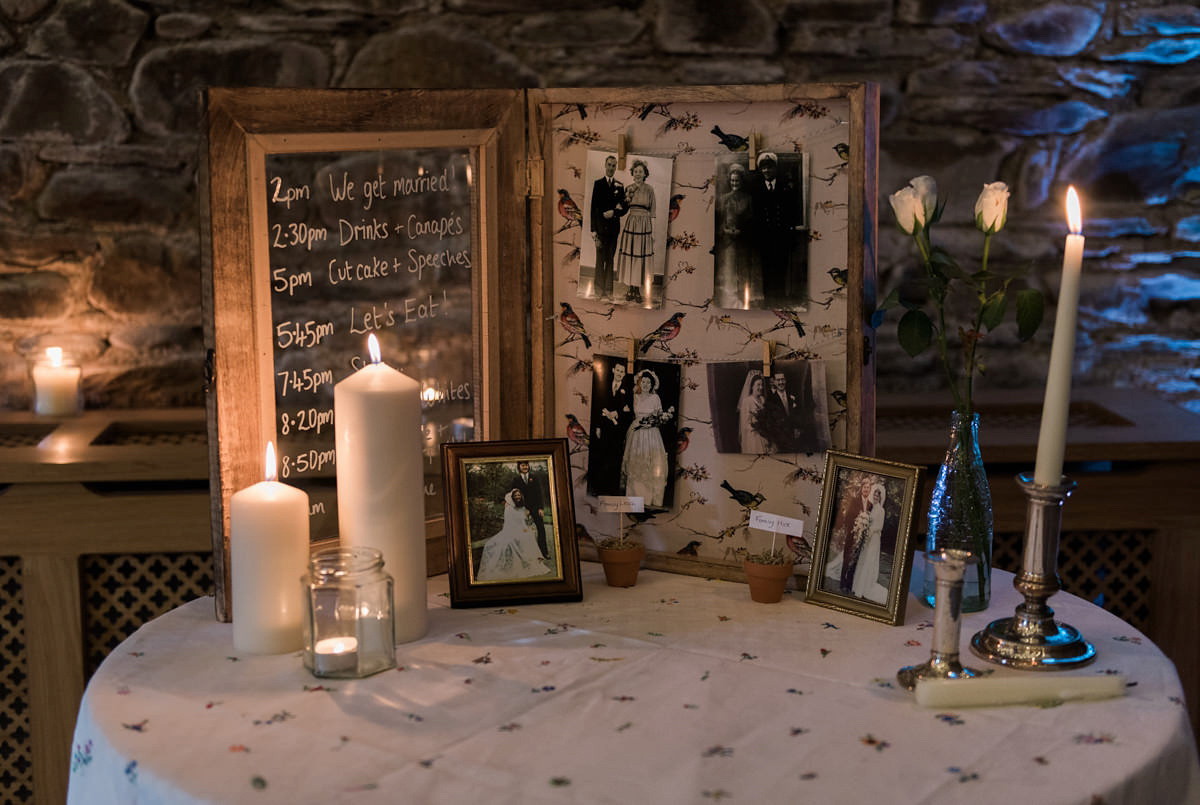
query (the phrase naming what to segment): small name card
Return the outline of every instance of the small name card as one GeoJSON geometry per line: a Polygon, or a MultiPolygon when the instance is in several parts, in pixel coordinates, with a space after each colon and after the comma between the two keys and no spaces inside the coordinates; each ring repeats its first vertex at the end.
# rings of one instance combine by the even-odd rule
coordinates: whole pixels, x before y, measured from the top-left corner
{"type": "Polygon", "coordinates": [[[754,510],[750,514],[749,526],[755,528],[774,533],[780,533],[799,537],[803,537],[804,521],[796,519],[754,510]]]}
{"type": "Polygon", "coordinates": [[[640,513],[644,511],[644,498],[639,496],[599,496],[600,510],[606,512],[640,513]]]}

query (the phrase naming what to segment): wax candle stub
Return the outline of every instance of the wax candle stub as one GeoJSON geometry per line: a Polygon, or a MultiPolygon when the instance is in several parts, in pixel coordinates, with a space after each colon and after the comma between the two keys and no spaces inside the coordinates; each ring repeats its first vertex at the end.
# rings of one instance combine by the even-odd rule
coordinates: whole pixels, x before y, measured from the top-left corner
{"type": "Polygon", "coordinates": [[[1031,676],[988,676],[971,679],[922,679],[917,682],[915,691],[917,704],[926,707],[949,707],[994,706],[1018,704],[1033,704],[1057,701],[1110,698],[1125,695],[1126,682],[1124,676],[1117,674],[1094,676],[1035,675],[1031,676]]]}

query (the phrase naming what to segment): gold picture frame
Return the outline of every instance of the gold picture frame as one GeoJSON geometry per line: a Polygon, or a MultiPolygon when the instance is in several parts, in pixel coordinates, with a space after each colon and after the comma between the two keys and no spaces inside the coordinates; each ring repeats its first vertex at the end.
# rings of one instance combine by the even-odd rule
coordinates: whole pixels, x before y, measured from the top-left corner
{"type": "Polygon", "coordinates": [[[911,538],[921,467],[832,450],[827,452],[821,502],[806,593],[807,602],[893,625],[903,623],[912,568],[911,538]]]}

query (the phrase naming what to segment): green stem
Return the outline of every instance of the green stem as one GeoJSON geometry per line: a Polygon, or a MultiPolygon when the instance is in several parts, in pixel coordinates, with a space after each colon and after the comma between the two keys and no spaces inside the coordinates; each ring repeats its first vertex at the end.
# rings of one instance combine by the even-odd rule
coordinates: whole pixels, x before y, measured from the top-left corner
{"type": "Polygon", "coordinates": [[[973,397],[973,379],[975,367],[975,357],[978,344],[978,337],[982,336],[981,330],[984,306],[988,298],[987,271],[990,248],[990,243],[993,233],[989,232],[985,234],[982,256],[981,269],[983,276],[982,284],[977,292],[978,296],[978,306],[973,324],[973,332],[978,336],[971,340],[966,357],[966,412],[969,418],[971,413],[973,397]]]}
{"type": "MultiPolygon", "coordinates": [[[[962,409],[962,400],[960,391],[950,363],[946,347],[946,334],[945,301],[944,296],[935,300],[938,314],[938,345],[939,357],[951,391],[957,409],[962,409]]],[[[931,248],[927,228],[919,230],[914,230],[913,236],[923,261],[927,276],[932,275],[931,248]]]]}

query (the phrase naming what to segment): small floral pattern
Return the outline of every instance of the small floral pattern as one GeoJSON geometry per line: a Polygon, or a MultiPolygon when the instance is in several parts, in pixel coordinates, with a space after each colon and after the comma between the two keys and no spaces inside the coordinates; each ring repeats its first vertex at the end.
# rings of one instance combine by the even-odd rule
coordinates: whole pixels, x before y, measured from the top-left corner
{"type": "MultiPolygon", "coordinates": [[[[197,677],[212,680],[192,701],[156,666],[178,641],[159,642],[156,634],[191,605],[139,631],[134,653],[116,652],[90,683],[71,754],[72,805],[110,805],[87,798],[93,789],[146,793],[147,780],[161,781],[162,759],[184,752],[221,759],[196,764],[197,786],[212,785],[211,801],[306,801],[361,795],[364,801],[411,786],[436,785],[431,768],[468,780],[482,755],[489,765],[527,771],[526,785],[569,790],[577,801],[596,801],[614,794],[593,767],[595,757],[621,757],[623,781],[657,777],[662,757],[689,758],[702,769],[683,798],[698,801],[774,801],[839,801],[861,788],[866,802],[901,796],[885,780],[893,767],[915,767],[955,788],[997,784],[985,759],[963,756],[962,747],[999,740],[1009,756],[1026,757],[1030,775],[1050,775],[1055,768],[1119,764],[1124,756],[1111,748],[1141,740],[1145,719],[1124,718],[1146,700],[1159,702],[1178,727],[1179,689],[1162,686],[1169,667],[1156,648],[1120,627],[1100,635],[1096,623],[1121,626],[1104,613],[1090,621],[1056,601],[1072,624],[1115,649],[1097,674],[1124,674],[1130,686],[1125,700],[1068,704],[1031,734],[1019,728],[1020,746],[1004,742],[1004,732],[1038,715],[1036,707],[924,711],[897,682],[893,672],[928,645],[920,620],[893,628],[848,618],[834,626],[824,611],[795,600],[764,608],[730,583],[642,571],[637,586],[610,595],[625,609],[610,609],[608,588],[587,585],[583,603],[496,610],[454,610],[434,592],[430,605],[441,610],[427,638],[398,647],[398,672],[330,683],[309,676],[297,655],[249,656],[227,662],[228,625],[212,623],[210,606],[200,611],[197,645],[213,648],[197,677]],[[295,764],[329,771],[327,789],[299,792],[295,764]],[[820,765],[806,753],[832,751],[849,765],[820,765]],[[716,601],[737,630],[712,617],[716,601]],[[776,633],[771,640],[755,640],[764,622],[776,633]],[[103,733],[84,715],[103,712],[103,733]],[[729,600],[732,589],[745,595],[743,607],[729,600]]],[[[1125,800],[1100,791],[1114,805],[1158,801],[1149,775],[1132,787],[1143,799],[1125,800]]]]}

